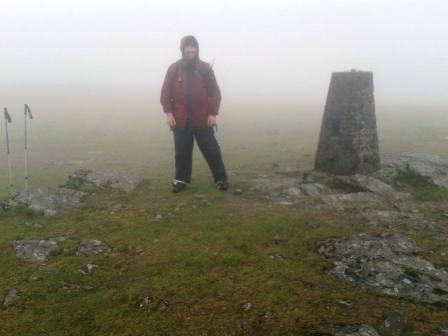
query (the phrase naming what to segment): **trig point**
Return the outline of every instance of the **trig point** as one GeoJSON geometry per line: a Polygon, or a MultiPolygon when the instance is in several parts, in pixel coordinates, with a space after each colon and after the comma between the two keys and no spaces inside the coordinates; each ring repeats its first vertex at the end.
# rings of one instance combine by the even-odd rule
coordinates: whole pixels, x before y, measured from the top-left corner
{"type": "Polygon", "coordinates": [[[329,89],[322,122],[319,143],[315,163],[315,169],[329,173],[339,175],[366,174],[371,173],[379,169],[380,163],[374,97],[373,76],[372,72],[352,70],[348,72],[333,72],[329,89]]]}

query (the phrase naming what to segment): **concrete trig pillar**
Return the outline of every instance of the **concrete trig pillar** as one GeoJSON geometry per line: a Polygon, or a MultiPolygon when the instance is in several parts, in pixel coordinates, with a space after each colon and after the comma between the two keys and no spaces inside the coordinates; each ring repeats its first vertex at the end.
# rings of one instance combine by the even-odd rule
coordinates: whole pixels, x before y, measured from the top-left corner
{"type": "Polygon", "coordinates": [[[367,174],[376,171],[380,166],[379,150],[375,110],[373,79],[373,72],[351,70],[347,72],[336,72],[332,75],[322,122],[318,148],[315,161],[315,169],[337,175],[367,174]]]}

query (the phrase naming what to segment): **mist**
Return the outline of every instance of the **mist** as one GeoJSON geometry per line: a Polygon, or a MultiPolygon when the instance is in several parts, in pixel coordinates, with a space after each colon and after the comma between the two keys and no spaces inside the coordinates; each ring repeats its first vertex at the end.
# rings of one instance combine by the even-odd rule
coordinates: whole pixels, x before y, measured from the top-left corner
{"type": "Polygon", "coordinates": [[[146,88],[148,100],[157,101],[161,82],[169,64],[180,58],[179,42],[182,35],[193,34],[199,39],[201,59],[208,62],[215,60],[214,68],[223,92],[224,102],[270,100],[296,103],[307,102],[321,102],[325,96],[331,72],[357,69],[373,71],[375,76],[376,96],[379,103],[441,105],[448,104],[445,91],[448,86],[448,42],[446,38],[448,5],[444,0],[430,0],[362,1],[356,0],[334,1],[327,0],[313,1],[280,0],[273,3],[269,1],[151,1],[84,0],[72,1],[2,0],[0,15],[0,36],[2,48],[0,67],[0,86],[80,85],[85,86],[138,86],[146,88]]]}
{"type": "MultiPolygon", "coordinates": [[[[331,72],[354,69],[373,71],[381,153],[422,150],[447,157],[448,125],[446,89],[448,85],[448,43],[446,38],[448,5],[445,1],[354,1],[264,1],[150,1],[82,0],[72,1],[2,0],[0,14],[0,38],[2,50],[0,61],[0,106],[8,108],[13,120],[10,129],[14,176],[19,190],[23,176],[23,104],[28,103],[36,116],[29,128],[31,184],[58,184],[75,169],[85,167],[100,170],[120,170],[150,176],[171,177],[174,163],[172,137],[159,101],[161,85],[169,65],[180,58],[180,38],[188,34],[194,35],[199,40],[199,57],[213,66],[222,95],[217,134],[230,171],[253,172],[260,167],[269,167],[274,161],[312,167],[331,72]]],[[[0,175],[7,176],[5,141],[2,128],[0,135],[0,175]]],[[[194,164],[197,178],[209,179],[206,163],[195,154],[194,164]]],[[[0,192],[7,193],[7,178],[0,180],[0,192]]]]}

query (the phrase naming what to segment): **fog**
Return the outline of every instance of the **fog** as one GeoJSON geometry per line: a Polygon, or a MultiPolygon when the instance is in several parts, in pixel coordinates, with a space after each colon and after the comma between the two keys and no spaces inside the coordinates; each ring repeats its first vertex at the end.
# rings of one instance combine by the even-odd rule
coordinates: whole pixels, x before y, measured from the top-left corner
{"type": "MultiPolygon", "coordinates": [[[[208,62],[215,60],[214,67],[223,98],[218,119],[219,131],[217,135],[230,176],[261,173],[275,162],[302,167],[312,167],[331,72],[354,69],[374,71],[377,117],[381,155],[396,151],[420,151],[434,153],[448,158],[448,47],[447,30],[448,2],[435,0],[365,1],[360,0],[328,1],[195,1],[39,0],[0,0],[0,107],[7,106],[13,118],[10,135],[15,190],[23,188],[23,103],[29,103],[36,118],[29,123],[29,146],[30,182],[33,186],[58,184],[77,168],[83,167],[101,170],[122,170],[169,182],[174,170],[173,140],[159,102],[160,88],[168,66],[180,57],[179,43],[182,36],[192,33],[199,41],[201,58],[208,62]]],[[[8,175],[3,124],[0,133],[0,196],[7,194],[8,175]]],[[[194,178],[209,182],[210,176],[205,162],[195,148],[194,178]]]]}
{"type": "Polygon", "coordinates": [[[448,20],[448,2],[441,0],[347,0],[339,1],[331,0],[227,1],[179,0],[164,1],[72,0],[0,0],[0,9],[0,86],[82,85],[139,86],[148,88],[148,99],[158,100],[159,88],[168,65],[180,57],[179,40],[183,35],[192,34],[199,39],[201,58],[206,61],[215,60],[215,71],[223,92],[223,101],[251,101],[261,99],[300,102],[320,102],[326,93],[331,72],[355,68],[374,71],[377,100],[381,103],[443,105],[448,103],[446,92],[448,85],[448,20]]]}

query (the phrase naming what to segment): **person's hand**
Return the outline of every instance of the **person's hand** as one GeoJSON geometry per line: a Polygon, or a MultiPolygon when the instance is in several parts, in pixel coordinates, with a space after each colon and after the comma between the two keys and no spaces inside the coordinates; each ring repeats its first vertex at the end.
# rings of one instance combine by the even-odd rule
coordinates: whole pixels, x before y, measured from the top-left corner
{"type": "Polygon", "coordinates": [[[167,112],[167,124],[168,124],[170,128],[174,128],[176,125],[176,121],[174,117],[173,113],[169,112],[168,114],[167,112]]]}
{"type": "Polygon", "coordinates": [[[207,122],[208,126],[211,126],[216,125],[216,116],[214,115],[209,115],[208,118],[207,122]]]}

